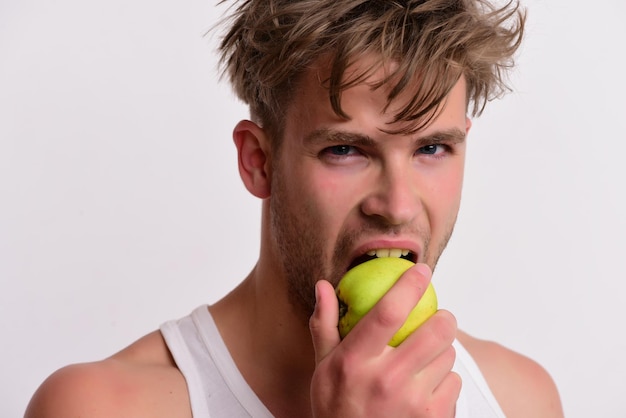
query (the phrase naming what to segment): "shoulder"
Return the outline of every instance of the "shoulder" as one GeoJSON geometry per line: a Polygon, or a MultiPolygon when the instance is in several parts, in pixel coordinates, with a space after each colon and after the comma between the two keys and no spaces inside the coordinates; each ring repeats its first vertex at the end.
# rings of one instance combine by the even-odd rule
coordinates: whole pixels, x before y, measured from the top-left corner
{"type": "Polygon", "coordinates": [[[494,395],[508,418],[532,416],[536,418],[563,417],[563,413],[560,398],[554,381],[545,369],[535,361],[494,342],[477,339],[459,331],[458,339],[474,359],[478,365],[494,395]]]}
{"type": "Polygon", "coordinates": [[[173,363],[159,333],[155,332],[145,337],[113,356],[101,361],[71,365],[59,369],[46,379],[34,394],[26,411],[25,418],[50,418],[76,416],[95,418],[106,417],[165,417],[170,416],[191,417],[186,385],[183,377],[173,363]]]}

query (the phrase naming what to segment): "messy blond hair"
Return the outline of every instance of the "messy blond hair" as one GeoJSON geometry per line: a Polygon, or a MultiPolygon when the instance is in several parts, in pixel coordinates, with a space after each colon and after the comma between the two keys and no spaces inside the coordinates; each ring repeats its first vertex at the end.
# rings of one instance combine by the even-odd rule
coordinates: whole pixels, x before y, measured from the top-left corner
{"type": "Polygon", "coordinates": [[[335,114],[348,119],[341,106],[341,91],[362,81],[387,62],[393,61],[398,66],[375,88],[388,85],[388,106],[409,84],[418,86],[414,95],[395,115],[394,121],[409,122],[397,133],[412,133],[425,126],[435,115],[438,106],[462,75],[466,78],[468,107],[472,116],[480,115],[488,101],[509,90],[506,81],[506,70],[513,66],[513,56],[522,39],[525,14],[513,0],[498,8],[485,0],[240,0],[241,4],[233,8],[228,20],[231,25],[221,42],[221,64],[239,98],[249,105],[252,117],[280,140],[284,123],[283,116],[302,74],[320,57],[328,57],[330,76],[323,84],[329,89],[329,99],[335,114]],[[346,79],[344,70],[365,54],[379,57],[378,62],[361,73],[346,79]]]}

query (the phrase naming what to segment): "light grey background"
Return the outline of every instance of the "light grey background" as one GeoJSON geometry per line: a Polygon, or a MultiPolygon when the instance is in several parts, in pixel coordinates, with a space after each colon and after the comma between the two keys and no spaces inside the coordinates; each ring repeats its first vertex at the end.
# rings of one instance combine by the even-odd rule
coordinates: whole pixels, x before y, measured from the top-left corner
{"type": "MultiPolygon", "coordinates": [[[[246,193],[238,178],[231,129],[248,112],[232,98],[228,85],[218,82],[212,39],[202,36],[223,10],[206,1],[110,0],[105,2],[22,0],[0,0],[0,385],[2,417],[20,417],[31,394],[46,376],[63,365],[106,357],[167,320],[184,315],[199,304],[215,301],[238,283],[254,264],[258,250],[260,203],[246,193]]],[[[567,417],[626,417],[624,401],[626,366],[624,355],[626,214],[626,112],[623,62],[626,6],[618,0],[582,3],[529,0],[528,33],[512,83],[517,92],[492,105],[471,131],[464,199],[455,235],[433,279],[442,305],[456,313],[461,327],[477,336],[499,341],[538,360],[550,371],[560,389],[567,417]]]]}

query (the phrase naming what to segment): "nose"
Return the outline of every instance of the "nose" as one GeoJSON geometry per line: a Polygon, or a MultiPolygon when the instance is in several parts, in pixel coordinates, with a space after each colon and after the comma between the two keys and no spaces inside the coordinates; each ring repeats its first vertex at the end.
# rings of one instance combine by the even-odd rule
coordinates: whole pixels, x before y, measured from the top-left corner
{"type": "Polygon", "coordinates": [[[378,218],[391,226],[398,226],[410,223],[423,208],[421,200],[418,191],[419,187],[415,178],[415,174],[410,167],[405,167],[399,164],[392,165],[388,164],[381,168],[375,178],[371,191],[361,203],[361,212],[367,216],[378,218]]]}

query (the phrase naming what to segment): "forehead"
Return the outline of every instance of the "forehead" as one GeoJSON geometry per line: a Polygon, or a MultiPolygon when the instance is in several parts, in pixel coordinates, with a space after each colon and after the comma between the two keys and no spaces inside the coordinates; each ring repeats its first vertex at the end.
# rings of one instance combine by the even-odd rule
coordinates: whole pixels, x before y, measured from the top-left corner
{"type": "Polygon", "coordinates": [[[353,61],[338,77],[332,72],[337,70],[332,67],[332,59],[324,57],[319,59],[312,64],[302,76],[299,86],[308,92],[317,91],[317,97],[321,99],[325,96],[328,101],[333,91],[333,87],[337,88],[341,96],[345,95],[346,90],[357,88],[375,91],[382,96],[387,96],[395,83],[391,77],[398,66],[394,61],[384,63],[376,55],[366,55],[353,61]]]}
{"type": "Polygon", "coordinates": [[[341,112],[332,106],[330,85],[331,67],[329,60],[318,60],[302,75],[293,94],[287,114],[287,118],[294,118],[301,123],[313,118],[339,122],[358,117],[358,113],[366,112],[369,116],[381,122],[379,128],[383,131],[408,131],[413,126],[418,125],[424,120],[437,119],[444,109],[452,107],[457,113],[461,113],[464,121],[467,107],[465,81],[463,77],[456,83],[446,97],[439,101],[436,106],[419,120],[409,114],[405,114],[406,119],[399,118],[408,106],[415,105],[421,94],[423,87],[423,79],[437,76],[414,76],[404,89],[391,97],[392,91],[396,84],[394,71],[398,66],[393,62],[383,64],[374,57],[364,57],[356,61],[344,71],[341,81],[346,87],[340,91],[338,98],[341,112]]]}

